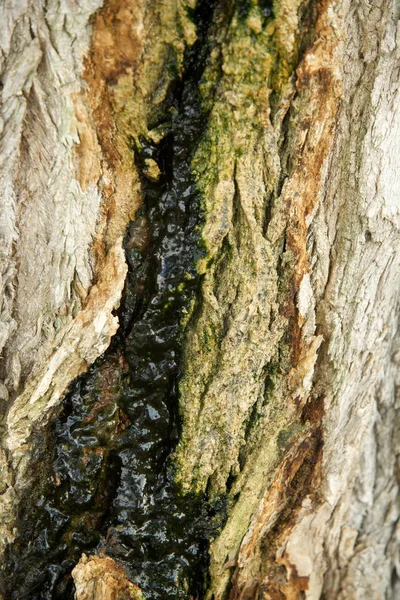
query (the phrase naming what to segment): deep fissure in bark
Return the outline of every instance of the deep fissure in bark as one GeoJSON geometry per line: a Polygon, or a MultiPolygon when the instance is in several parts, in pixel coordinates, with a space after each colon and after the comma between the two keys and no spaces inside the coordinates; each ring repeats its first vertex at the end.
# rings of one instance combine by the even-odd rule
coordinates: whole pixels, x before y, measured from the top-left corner
{"type": "Polygon", "coordinates": [[[74,590],[71,571],[83,553],[104,552],[123,563],[130,578],[139,585],[146,598],[201,598],[204,592],[208,565],[208,544],[225,519],[225,502],[223,496],[209,504],[206,497],[182,496],[173,481],[173,468],[169,458],[179,438],[178,386],[183,323],[199,284],[196,262],[203,254],[200,243],[201,218],[201,199],[190,164],[198,141],[207,124],[207,116],[202,108],[198,88],[211,46],[207,36],[216,2],[211,0],[200,1],[192,17],[197,25],[197,42],[187,53],[183,76],[174,82],[165,104],[165,119],[162,124],[168,134],[158,143],[143,138],[131,144],[142,179],[143,203],[127,232],[125,247],[129,268],[123,300],[118,313],[121,326],[110,347],[85,374],[72,384],[60,414],[44,436],[39,456],[35,456],[37,486],[35,498],[25,497],[19,517],[19,533],[16,542],[8,548],[4,580],[9,599],[73,598],[74,590]]]}

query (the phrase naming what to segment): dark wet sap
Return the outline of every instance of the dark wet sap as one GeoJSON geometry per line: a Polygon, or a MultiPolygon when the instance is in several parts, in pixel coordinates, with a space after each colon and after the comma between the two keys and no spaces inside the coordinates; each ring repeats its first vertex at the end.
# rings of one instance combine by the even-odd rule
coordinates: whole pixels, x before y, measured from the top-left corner
{"type": "Polygon", "coordinates": [[[168,134],[158,145],[141,140],[132,146],[143,177],[143,204],[126,236],[125,247],[129,270],[119,317],[121,326],[109,349],[72,387],[53,429],[43,439],[43,462],[36,475],[40,492],[33,509],[27,508],[33,503],[29,498],[19,518],[22,524],[17,542],[9,549],[4,579],[9,599],[70,599],[74,593],[71,570],[83,553],[104,552],[123,563],[130,578],[138,584],[148,600],[202,598],[208,565],[207,550],[210,537],[214,534],[223,513],[223,501],[210,505],[206,499],[180,495],[173,482],[173,467],[169,458],[179,438],[177,383],[179,379],[183,319],[200,283],[195,266],[202,253],[199,243],[201,224],[200,198],[191,169],[191,159],[208,120],[200,107],[198,87],[208,50],[205,40],[213,3],[202,2],[198,8],[199,40],[187,57],[184,76],[170,92],[168,134]],[[156,161],[162,172],[157,182],[145,175],[149,159],[156,161]]]}

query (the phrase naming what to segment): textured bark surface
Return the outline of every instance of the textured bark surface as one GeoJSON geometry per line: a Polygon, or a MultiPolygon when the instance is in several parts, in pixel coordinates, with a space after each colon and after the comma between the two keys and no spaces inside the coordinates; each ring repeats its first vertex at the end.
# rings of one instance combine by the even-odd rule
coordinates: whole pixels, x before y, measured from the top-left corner
{"type": "MultiPolygon", "coordinates": [[[[176,0],[115,0],[79,2],[41,1],[2,2],[1,21],[2,125],[0,163],[2,214],[0,229],[2,310],[0,335],[2,354],[0,397],[4,411],[0,457],[0,552],[18,536],[20,501],[29,491],[41,442],[37,434],[56,419],[69,384],[104,352],[119,327],[115,309],[129,297],[123,238],[131,221],[126,248],[144,249],[150,236],[145,215],[134,218],[149,185],[165,177],[166,166],[145,152],[150,145],[161,147],[169,137],[166,114],[177,123],[172,96],[189,76],[184,57],[198,39],[204,47],[197,85],[204,117],[201,128],[193,115],[193,148],[187,160],[202,202],[201,255],[196,265],[199,286],[179,317],[183,346],[179,370],[180,436],[172,457],[175,479],[183,495],[195,493],[211,502],[223,501],[227,513],[211,536],[209,574],[204,596],[210,600],[285,599],[396,599],[399,595],[399,430],[398,401],[400,352],[398,330],[400,275],[400,65],[398,5],[390,0],[291,0],[202,3],[210,21],[207,31],[194,17],[195,3],[176,0]]],[[[141,597],[120,564],[108,556],[84,556],[72,572],[78,599],[141,597]]]]}
{"type": "Polygon", "coordinates": [[[109,557],[94,556],[89,558],[83,555],[81,560],[74,569],[72,573],[75,583],[77,600],[95,600],[100,598],[104,600],[142,600],[143,597],[137,587],[127,580],[123,570],[109,557]]]}

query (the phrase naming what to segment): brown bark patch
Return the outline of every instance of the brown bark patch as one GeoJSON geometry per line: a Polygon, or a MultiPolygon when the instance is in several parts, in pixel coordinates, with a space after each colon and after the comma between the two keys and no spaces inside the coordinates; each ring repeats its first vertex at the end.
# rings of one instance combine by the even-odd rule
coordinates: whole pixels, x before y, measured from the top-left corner
{"type": "Polygon", "coordinates": [[[334,128],[342,90],[336,63],[337,59],[336,55],[337,39],[332,27],[331,18],[327,13],[330,4],[326,2],[319,7],[319,16],[316,27],[317,39],[313,46],[307,51],[297,71],[297,79],[296,83],[297,97],[294,103],[294,129],[297,133],[291,152],[294,159],[293,173],[283,190],[285,201],[290,211],[289,226],[287,232],[287,242],[297,259],[295,282],[299,285],[303,275],[309,271],[308,258],[306,247],[308,225],[306,220],[312,213],[320,197],[323,168],[331,147],[334,128]]]}
{"type": "MultiPolygon", "coordinates": [[[[79,123],[80,143],[76,151],[78,157],[81,186],[97,179],[102,197],[102,205],[94,247],[96,267],[100,268],[105,255],[116,239],[125,233],[127,223],[133,219],[141,201],[141,189],[138,172],[135,164],[133,144],[140,144],[140,139],[149,137],[149,121],[156,121],[161,112],[171,81],[180,75],[186,45],[192,44],[196,38],[194,27],[187,14],[187,7],[190,3],[165,0],[161,3],[138,0],[107,0],[93,18],[91,48],[84,62],[84,74],[88,87],[82,98],[88,112],[85,118],[80,118],[82,111],[78,101],[76,110],[79,123]],[[101,166],[99,179],[98,169],[92,166],[98,162],[101,166]]],[[[149,174],[157,178],[158,174],[153,165],[149,165],[149,174]]]]}
{"type": "Polygon", "coordinates": [[[299,576],[295,567],[280,550],[293,525],[304,498],[315,489],[319,471],[318,466],[322,456],[322,433],[320,428],[315,428],[304,438],[292,444],[267,494],[263,500],[258,513],[253,520],[251,528],[243,543],[239,554],[236,571],[233,577],[229,600],[251,600],[258,598],[273,600],[280,598],[284,600],[299,600],[302,592],[308,589],[308,578],[299,576]]]}
{"type": "Polygon", "coordinates": [[[143,597],[139,588],[132,583],[127,577],[122,567],[110,557],[96,555],[89,557],[83,554],[80,561],[72,571],[72,575],[75,583],[77,600],[141,600],[143,597]]]}
{"type": "MultiPolygon", "coordinates": [[[[102,176],[99,183],[103,199],[97,238],[94,245],[96,262],[101,264],[105,253],[116,237],[124,233],[128,222],[133,218],[140,201],[140,188],[129,140],[135,129],[134,124],[124,118],[124,109],[133,114],[140,111],[140,106],[134,106],[135,88],[141,83],[138,70],[144,46],[144,30],[143,25],[144,3],[139,0],[108,0],[94,18],[90,51],[85,61],[84,75],[89,87],[85,95],[85,102],[91,113],[98,142],[95,151],[99,154],[102,176]]],[[[142,121],[141,115],[137,114],[137,121],[142,121]]]]}

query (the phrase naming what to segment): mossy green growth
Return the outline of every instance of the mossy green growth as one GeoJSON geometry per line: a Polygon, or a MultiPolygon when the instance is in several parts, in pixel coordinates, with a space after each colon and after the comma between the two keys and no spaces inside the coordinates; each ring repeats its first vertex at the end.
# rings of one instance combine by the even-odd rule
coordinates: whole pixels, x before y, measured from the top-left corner
{"type": "Polygon", "coordinates": [[[256,0],[251,0],[244,20],[237,9],[225,31],[215,43],[200,85],[200,91],[205,112],[209,112],[209,122],[192,161],[193,169],[203,196],[203,209],[205,216],[205,226],[203,230],[203,239],[208,255],[199,262],[199,272],[204,272],[215,253],[222,235],[221,228],[224,224],[220,214],[226,215],[227,207],[232,201],[234,193],[233,185],[228,184],[234,180],[236,166],[244,157],[270,124],[271,104],[272,93],[274,106],[289,84],[298,59],[298,43],[296,34],[299,0],[276,0],[273,5],[273,16],[266,16],[265,11],[256,0]]]}
{"type": "MultiPolygon", "coordinates": [[[[252,339],[240,341],[240,330],[235,333],[239,344],[248,344],[249,352],[242,351],[244,363],[236,368],[242,371],[248,369],[253,391],[248,393],[258,395],[257,388],[266,376],[262,372],[283,332],[282,319],[276,315],[279,278],[277,256],[281,253],[284,217],[274,223],[274,241],[266,241],[263,229],[267,188],[273,188],[277,173],[265,173],[265,136],[270,134],[270,93],[278,93],[284,76],[288,84],[296,61],[296,35],[298,0],[277,0],[268,14],[258,1],[250,0],[244,16],[237,7],[231,19],[225,21],[215,40],[199,87],[204,110],[208,115],[208,122],[192,159],[192,168],[201,194],[204,219],[202,238],[205,255],[198,261],[197,269],[204,277],[200,296],[192,306],[191,317],[185,319],[186,333],[185,352],[180,389],[183,430],[177,454],[184,456],[186,446],[195,438],[201,440],[201,428],[217,429],[219,424],[204,424],[201,408],[206,391],[204,384],[217,370],[223,368],[225,350],[233,341],[227,337],[231,324],[243,318],[243,331],[252,339]],[[270,340],[271,350],[267,352],[263,365],[259,349],[252,355],[251,346],[263,330],[270,340]],[[247,325],[246,306],[253,302],[256,313],[260,313],[251,326],[247,325]],[[280,85],[275,87],[274,78],[279,70],[280,85]]],[[[202,465],[200,461],[194,468],[197,489],[205,488],[207,481],[201,479],[202,465]]],[[[191,485],[178,467],[177,477],[187,490],[191,485]]],[[[248,421],[248,414],[243,407],[243,422],[248,421]]],[[[242,435],[239,431],[235,433],[240,441],[242,435]]],[[[240,395],[239,386],[234,393],[240,395]]],[[[232,435],[225,432],[220,437],[232,435]]],[[[239,364],[240,350],[236,358],[239,364]]]]}
{"type": "Polygon", "coordinates": [[[228,488],[230,513],[227,524],[211,549],[211,586],[208,594],[221,598],[230,575],[224,566],[227,552],[235,554],[248,527],[251,518],[273,477],[285,446],[303,432],[294,422],[295,414],[288,400],[287,375],[291,369],[287,321],[281,313],[280,303],[287,290],[293,266],[288,255],[282,274],[282,253],[287,213],[279,201],[277,192],[281,166],[277,152],[277,135],[271,122],[275,108],[293,85],[293,75],[298,59],[298,42],[297,35],[299,0],[276,0],[270,15],[258,1],[252,0],[242,13],[237,9],[216,40],[200,85],[203,106],[209,115],[207,125],[192,160],[192,166],[202,198],[204,221],[202,239],[206,255],[198,261],[202,287],[185,322],[185,340],[180,389],[181,438],[175,453],[176,480],[184,492],[207,490],[211,496],[228,488]],[[265,218],[268,203],[273,204],[267,224],[265,218]],[[270,103],[274,94],[274,108],[270,103]]]}

